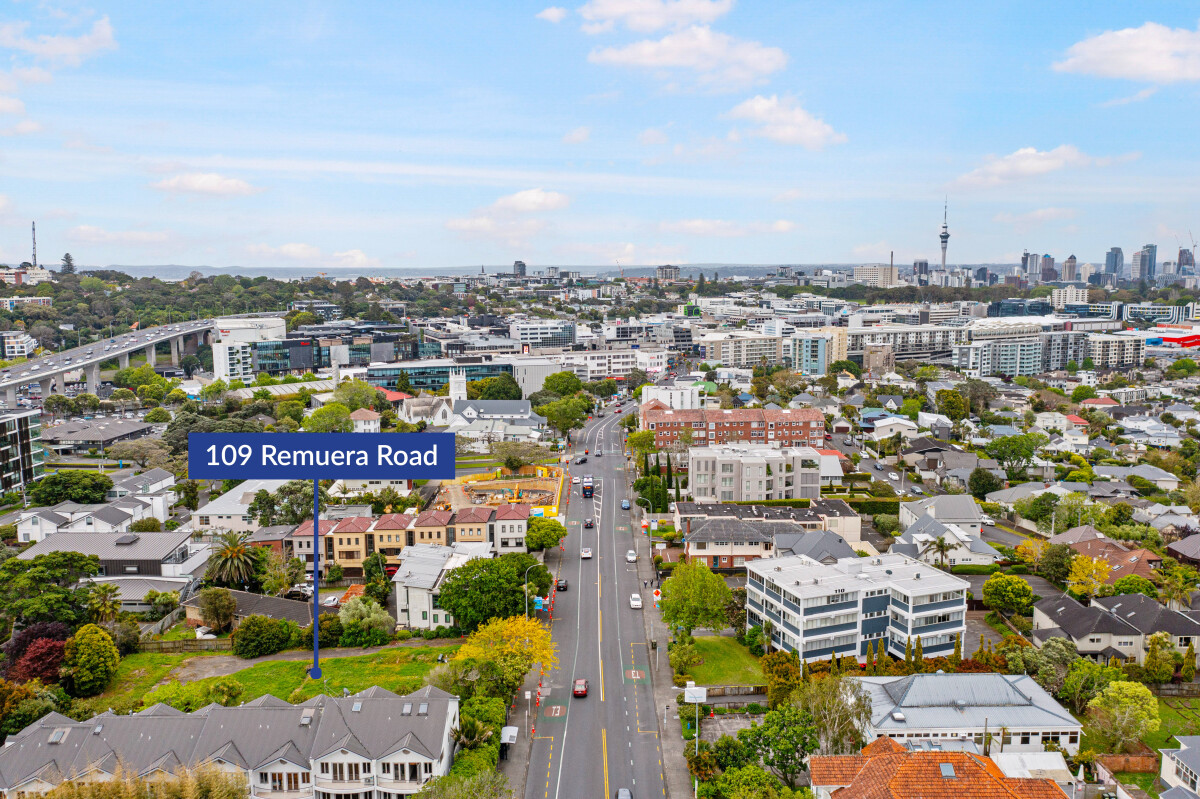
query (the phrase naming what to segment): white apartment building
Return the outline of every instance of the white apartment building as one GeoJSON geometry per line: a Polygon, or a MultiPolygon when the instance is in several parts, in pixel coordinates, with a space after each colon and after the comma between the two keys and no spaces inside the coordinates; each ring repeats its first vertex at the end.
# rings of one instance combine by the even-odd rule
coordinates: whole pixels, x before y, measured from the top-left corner
{"type": "Polygon", "coordinates": [[[882,265],[871,265],[855,266],[853,273],[854,282],[864,284],[871,287],[881,287],[885,288],[900,284],[898,270],[895,266],[882,265]]]}
{"type": "Polygon", "coordinates": [[[237,341],[225,342],[213,342],[213,365],[214,377],[227,383],[233,380],[241,380],[247,383],[254,382],[253,349],[250,343],[237,341]]]}
{"type": "Polygon", "coordinates": [[[247,480],[201,507],[193,514],[192,530],[204,533],[237,532],[253,532],[261,526],[256,518],[250,514],[248,509],[258,491],[263,489],[274,494],[287,480],[247,480]]]}
{"type": "Polygon", "coordinates": [[[216,335],[212,345],[214,378],[228,381],[239,379],[248,383],[254,381],[253,343],[258,341],[279,340],[286,338],[286,322],[282,318],[274,317],[234,318],[224,317],[217,320],[216,335]]]}
{"type": "Polygon", "coordinates": [[[652,375],[664,372],[667,369],[668,361],[667,351],[662,349],[650,349],[638,348],[640,349],[634,350],[637,368],[638,368],[652,375]]]}
{"type": "Polygon", "coordinates": [[[805,660],[830,658],[834,652],[864,660],[868,647],[884,645],[893,657],[903,658],[906,645],[921,640],[925,657],[951,654],[958,635],[965,635],[966,594],[970,586],[967,581],[899,554],[868,558],[844,558],[826,566],[802,555],[747,561],[747,622],[759,626],[766,620],[773,622],[772,645],[779,649],[799,652],[805,660]]]}
{"type": "Polygon", "coordinates": [[[832,328],[846,336],[846,352],[838,352],[838,343],[835,337],[835,353],[830,355],[830,360],[856,356],[861,357],[867,344],[891,344],[897,360],[928,359],[938,355],[950,355],[954,345],[969,342],[968,329],[964,327],[928,325],[881,325],[870,327],[832,328]]]}
{"type": "Polygon", "coordinates": [[[584,382],[589,382],[611,378],[627,376],[633,369],[638,368],[638,350],[626,349],[616,350],[570,351],[561,353],[557,358],[561,358],[561,364],[564,369],[572,371],[584,382]]]}
{"type": "Polygon", "coordinates": [[[521,320],[511,322],[509,328],[511,338],[531,348],[562,347],[574,345],[576,341],[576,327],[574,322],[557,319],[538,319],[534,320],[521,320]]]}
{"type": "Polygon", "coordinates": [[[1092,333],[1087,336],[1087,351],[1096,368],[1112,368],[1116,369],[1141,366],[1145,359],[1145,340],[1138,336],[1126,336],[1111,334],[1092,333]]]}
{"type": "Polygon", "coordinates": [[[765,361],[769,364],[783,363],[783,337],[776,335],[770,335],[743,330],[706,333],[699,338],[700,357],[705,363],[739,367],[754,367],[765,361]]]}
{"type": "Polygon", "coordinates": [[[702,408],[699,387],[694,385],[680,386],[663,386],[649,385],[642,389],[641,404],[658,401],[670,408],[676,410],[690,410],[702,408]]]}
{"type": "Polygon", "coordinates": [[[1051,303],[1056,310],[1061,310],[1069,303],[1074,304],[1079,303],[1084,304],[1088,303],[1088,288],[1073,286],[1068,287],[1053,289],[1051,293],[1051,303]]]}
{"type": "MultiPolygon", "coordinates": [[[[688,448],[689,488],[696,502],[728,502],[802,498],[819,499],[821,483],[821,454],[811,447],[793,447],[775,448],[747,442],[734,442],[725,444],[688,448]]],[[[843,475],[833,456],[839,485],[843,475]]]]}
{"type": "Polygon", "coordinates": [[[398,568],[391,581],[396,595],[397,620],[399,625],[408,629],[429,630],[442,626],[449,627],[454,625],[452,614],[440,607],[438,600],[441,584],[450,572],[475,558],[492,558],[492,545],[487,542],[460,542],[451,546],[423,543],[414,544],[401,550],[398,568]]]}
{"type": "Polygon", "coordinates": [[[1043,351],[1041,339],[1036,338],[988,339],[953,346],[953,357],[954,367],[970,377],[1001,375],[1013,376],[1038,374],[1042,372],[1043,351]]]}
{"type": "Polygon", "coordinates": [[[23,330],[0,331],[0,341],[3,345],[3,357],[7,360],[32,357],[39,346],[37,340],[23,330]]]}

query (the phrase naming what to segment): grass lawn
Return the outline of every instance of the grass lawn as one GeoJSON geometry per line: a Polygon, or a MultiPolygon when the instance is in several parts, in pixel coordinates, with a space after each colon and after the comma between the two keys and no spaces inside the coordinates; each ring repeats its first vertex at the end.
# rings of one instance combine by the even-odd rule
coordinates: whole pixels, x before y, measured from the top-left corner
{"type": "Polygon", "coordinates": [[[1153,773],[1117,772],[1115,775],[1119,782],[1126,784],[1138,786],[1145,791],[1152,797],[1157,799],[1159,793],[1154,784],[1159,774],[1153,773]]]}
{"type": "MultiPolygon", "coordinates": [[[[344,687],[354,693],[375,685],[402,694],[419,688],[426,673],[434,667],[438,654],[453,655],[458,646],[408,647],[390,648],[362,656],[320,659],[324,678],[318,683],[308,678],[306,673],[311,664],[311,660],[263,662],[235,673],[232,677],[245,686],[244,702],[268,694],[293,702],[299,702],[318,694],[340,695],[344,687]]],[[[210,685],[220,678],[208,678],[197,682],[203,685],[210,685]]]]}
{"type": "Polygon", "coordinates": [[[1143,742],[1153,749],[1171,748],[1170,739],[1177,734],[1188,735],[1200,732],[1200,699],[1174,698],[1159,698],[1159,710],[1161,722],[1159,729],[1144,738],[1143,742]]]}
{"type": "Polygon", "coordinates": [[[185,622],[181,621],[170,628],[162,634],[161,639],[165,641],[184,640],[195,640],[195,634],[194,629],[185,622]]]}
{"type": "Polygon", "coordinates": [[[765,683],[758,658],[750,654],[748,650],[733,638],[722,636],[702,636],[695,638],[695,649],[704,662],[693,670],[693,677],[698,685],[760,685],[765,683]]]}

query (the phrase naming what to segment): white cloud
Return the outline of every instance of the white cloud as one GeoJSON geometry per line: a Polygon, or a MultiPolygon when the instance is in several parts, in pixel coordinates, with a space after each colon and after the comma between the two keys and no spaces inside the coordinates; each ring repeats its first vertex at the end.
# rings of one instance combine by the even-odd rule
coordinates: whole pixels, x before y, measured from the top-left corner
{"type": "Polygon", "coordinates": [[[91,31],[79,36],[57,36],[45,35],[29,38],[24,35],[29,22],[15,22],[0,24],[0,47],[12,49],[27,53],[51,62],[71,66],[78,66],[88,57],[102,52],[118,49],[110,19],[106,16],[94,22],[91,31]]]}
{"type": "Polygon", "coordinates": [[[794,229],[794,223],[787,220],[779,220],[768,223],[740,223],[717,219],[687,219],[660,223],[660,231],[695,236],[728,238],[767,233],[787,233],[794,229]]]}
{"type": "Polygon", "coordinates": [[[10,128],[0,130],[0,134],[7,136],[27,135],[39,132],[43,129],[41,124],[33,120],[25,119],[10,128]]]}
{"type": "Polygon", "coordinates": [[[959,177],[953,184],[962,188],[992,187],[1026,179],[1034,178],[1073,167],[1106,166],[1117,160],[1130,160],[1136,158],[1137,154],[1128,154],[1116,159],[1104,157],[1100,158],[1087,155],[1072,145],[1063,145],[1048,151],[1040,151],[1032,147],[1022,148],[1008,155],[1000,157],[990,156],[983,165],[959,177]]]}
{"type": "Polygon", "coordinates": [[[39,67],[19,67],[13,69],[12,73],[15,78],[20,81],[27,84],[43,84],[52,82],[53,78],[52,74],[46,69],[39,67]]]}
{"type": "Polygon", "coordinates": [[[1058,71],[1104,77],[1165,83],[1200,80],[1200,30],[1173,28],[1157,23],[1148,22],[1140,27],[1105,32],[1076,43],[1067,50],[1065,59],[1054,64],[1053,68],[1058,71]]]}
{"type": "Polygon", "coordinates": [[[992,220],[998,223],[1010,224],[1019,230],[1026,230],[1048,222],[1061,221],[1075,218],[1077,213],[1075,209],[1060,207],[1047,207],[1020,214],[1014,214],[1007,212],[1002,212],[995,215],[992,220]]]}
{"type": "Polygon", "coordinates": [[[759,126],[748,130],[746,134],[768,139],[781,144],[798,145],[810,150],[819,150],[830,144],[845,143],[847,137],[822,120],[815,117],[797,104],[793,98],[785,97],[781,99],[775,95],[768,97],[758,95],[743,102],[727,113],[726,117],[755,123],[759,126]]]}
{"type": "Polygon", "coordinates": [[[288,243],[275,247],[264,244],[254,244],[247,247],[247,251],[252,255],[274,257],[280,257],[298,260],[315,260],[321,258],[321,250],[314,246],[303,243],[288,243]]]}
{"type": "Polygon", "coordinates": [[[68,238],[74,241],[93,244],[149,245],[167,242],[170,238],[170,234],[163,231],[108,231],[96,226],[88,225],[79,225],[68,231],[68,238]]]}
{"type": "Polygon", "coordinates": [[[643,33],[651,32],[666,28],[677,28],[692,24],[709,24],[730,11],[734,4],[733,0],[590,0],[577,10],[587,22],[583,27],[585,32],[594,34],[609,31],[619,22],[630,30],[643,33]]]}
{"type": "Polygon", "coordinates": [[[166,191],[208,195],[213,196],[245,196],[257,193],[263,190],[241,179],[225,177],[215,173],[184,173],[150,184],[154,188],[166,191]]]}
{"type": "Polygon", "coordinates": [[[560,22],[569,14],[565,8],[552,6],[546,8],[534,16],[537,18],[556,24],[560,22]]]}
{"type": "Polygon", "coordinates": [[[24,104],[19,98],[7,96],[0,96],[0,113],[7,114],[25,114],[25,108],[24,104]]]}
{"type": "Polygon", "coordinates": [[[1150,98],[1158,92],[1158,87],[1148,87],[1128,96],[1117,98],[1100,103],[1100,107],[1115,107],[1143,101],[1150,98]]]}
{"type": "Polygon", "coordinates": [[[580,126],[564,135],[562,139],[563,143],[569,143],[573,144],[586,142],[590,137],[590,128],[586,126],[580,126]]]}
{"type": "Polygon", "coordinates": [[[638,137],[638,142],[643,145],[648,146],[652,146],[665,144],[669,141],[666,133],[659,129],[654,128],[650,128],[641,132],[638,137]]]}
{"type": "Polygon", "coordinates": [[[511,247],[522,247],[528,244],[531,239],[545,229],[546,225],[544,220],[533,218],[500,218],[488,215],[478,215],[465,218],[451,219],[446,222],[447,229],[470,237],[500,242],[511,247]]]}
{"type": "Polygon", "coordinates": [[[772,201],[782,203],[793,202],[800,199],[804,196],[802,191],[797,189],[788,189],[780,192],[773,196],[772,201]]]}
{"type": "Polygon", "coordinates": [[[764,45],[758,42],[743,40],[697,25],[667,35],[659,40],[644,40],[624,46],[595,49],[588,56],[591,63],[648,69],[663,73],[674,69],[694,72],[699,85],[715,90],[733,90],[758,83],[786,66],[787,56],[781,49],[764,45]]]}
{"type": "Polygon", "coordinates": [[[560,210],[569,206],[570,199],[567,195],[557,192],[535,188],[518,192],[500,198],[491,206],[492,210],[503,212],[526,213],[560,210]]]}
{"type": "Polygon", "coordinates": [[[346,251],[332,253],[338,267],[363,269],[372,268],[372,269],[381,267],[381,260],[369,256],[360,249],[351,249],[346,251]]]}

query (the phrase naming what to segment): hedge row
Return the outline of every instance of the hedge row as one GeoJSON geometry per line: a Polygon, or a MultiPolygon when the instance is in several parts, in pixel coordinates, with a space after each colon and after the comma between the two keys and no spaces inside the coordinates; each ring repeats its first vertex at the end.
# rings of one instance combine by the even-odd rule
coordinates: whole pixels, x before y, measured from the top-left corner
{"type": "Polygon", "coordinates": [[[951,573],[961,575],[990,575],[1003,570],[998,566],[991,563],[986,565],[956,565],[951,567],[951,573]]]}
{"type": "MultiPolygon", "coordinates": [[[[841,499],[859,514],[875,515],[880,514],[898,514],[900,503],[898,498],[871,498],[854,497],[847,499],[839,497],[828,497],[832,499],[841,499]]],[[[811,506],[811,500],[804,498],[799,499],[784,499],[753,501],[741,501],[729,504],[807,508],[811,506]]]]}

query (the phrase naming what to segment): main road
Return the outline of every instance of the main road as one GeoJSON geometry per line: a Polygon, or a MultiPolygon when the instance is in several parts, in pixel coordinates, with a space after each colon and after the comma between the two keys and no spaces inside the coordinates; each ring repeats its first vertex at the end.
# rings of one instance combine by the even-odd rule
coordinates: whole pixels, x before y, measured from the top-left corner
{"type": "Polygon", "coordinates": [[[568,579],[568,590],[556,593],[552,632],[558,647],[559,667],[543,676],[541,708],[536,708],[536,720],[524,799],[612,799],[618,789],[628,788],[635,799],[659,798],[666,795],[658,724],[648,666],[651,653],[642,614],[655,612],[650,589],[645,589],[634,562],[627,562],[626,553],[632,549],[640,560],[653,557],[648,541],[633,524],[631,511],[620,508],[623,500],[633,501],[628,492],[621,416],[612,412],[604,418],[594,418],[578,436],[569,469],[572,477],[594,476],[595,497],[583,499],[578,485],[572,485],[567,515],[568,534],[555,577],[568,579]],[[588,697],[572,697],[572,685],[577,678],[589,680],[588,697]],[[630,599],[635,592],[643,597],[643,609],[632,609],[630,599]],[[580,557],[583,547],[592,550],[592,559],[580,557]],[[587,464],[574,462],[587,451],[587,464]],[[587,519],[593,519],[594,527],[584,527],[587,519]]]}

